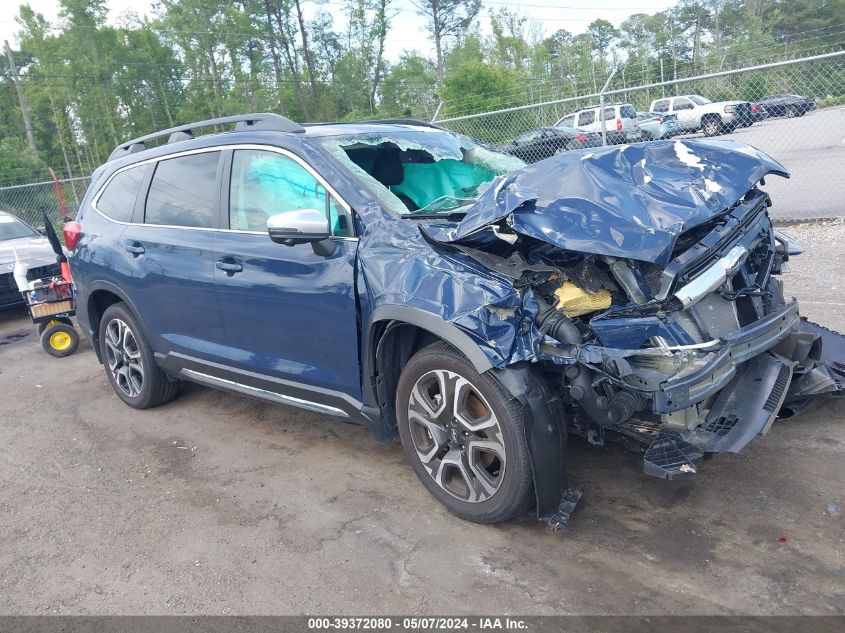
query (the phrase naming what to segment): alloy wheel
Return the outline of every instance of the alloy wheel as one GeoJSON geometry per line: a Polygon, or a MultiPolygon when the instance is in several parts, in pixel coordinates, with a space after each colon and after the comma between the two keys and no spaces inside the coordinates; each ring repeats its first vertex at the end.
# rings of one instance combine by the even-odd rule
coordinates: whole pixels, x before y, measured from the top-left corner
{"type": "Polygon", "coordinates": [[[127,395],[134,398],[140,395],[144,382],[144,369],[140,351],[134,334],[126,323],[119,319],[112,319],[108,324],[105,331],[106,359],[107,365],[116,385],[127,395]]]}
{"type": "Polygon", "coordinates": [[[453,496],[466,502],[476,503],[488,500],[498,491],[502,483],[506,464],[505,446],[500,424],[491,406],[469,381],[455,372],[444,370],[434,370],[426,373],[418,379],[411,390],[408,406],[408,417],[411,437],[415,451],[425,469],[439,487],[453,496]]]}

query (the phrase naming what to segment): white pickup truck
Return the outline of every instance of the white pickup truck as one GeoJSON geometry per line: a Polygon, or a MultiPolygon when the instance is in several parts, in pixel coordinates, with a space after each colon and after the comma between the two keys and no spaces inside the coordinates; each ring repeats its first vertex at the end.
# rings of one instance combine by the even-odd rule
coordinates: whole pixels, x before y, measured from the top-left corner
{"type": "Polygon", "coordinates": [[[693,94],[663,98],[652,101],[650,111],[657,112],[675,114],[678,120],[679,126],[682,131],[696,131],[700,129],[708,136],[714,136],[720,133],[728,132],[741,125],[748,125],[753,122],[750,103],[746,101],[726,101],[712,102],[704,97],[693,94]]]}

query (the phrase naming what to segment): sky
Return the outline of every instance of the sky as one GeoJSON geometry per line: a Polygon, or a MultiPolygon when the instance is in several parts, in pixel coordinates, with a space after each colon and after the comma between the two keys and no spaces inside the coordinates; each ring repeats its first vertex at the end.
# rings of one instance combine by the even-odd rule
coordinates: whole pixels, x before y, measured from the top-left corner
{"type": "MultiPolygon", "coordinates": [[[[601,17],[617,26],[632,13],[654,13],[674,5],[676,1],[660,0],[555,0],[482,0],[481,29],[483,34],[490,34],[489,11],[504,7],[517,11],[529,20],[529,28],[538,29],[545,35],[549,35],[559,29],[565,29],[575,34],[583,32],[590,22],[601,17]]],[[[412,50],[433,57],[433,45],[424,28],[424,19],[420,17],[410,0],[395,0],[392,4],[394,15],[386,43],[385,53],[388,60],[396,61],[404,50],[412,50]]],[[[155,0],[108,0],[109,23],[116,24],[127,11],[133,11],[142,16],[146,15],[152,17],[155,0]]],[[[11,45],[15,46],[18,26],[15,20],[20,3],[15,0],[0,0],[0,40],[8,39],[11,45]]],[[[57,0],[29,0],[28,4],[35,10],[43,14],[52,24],[57,21],[59,6],[57,0]]],[[[334,16],[336,29],[341,30],[346,23],[342,12],[343,0],[328,0],[326,7],[334,16]]],[[[316,2],[307,2],[309,13],[316,10],[316,2]]]]}

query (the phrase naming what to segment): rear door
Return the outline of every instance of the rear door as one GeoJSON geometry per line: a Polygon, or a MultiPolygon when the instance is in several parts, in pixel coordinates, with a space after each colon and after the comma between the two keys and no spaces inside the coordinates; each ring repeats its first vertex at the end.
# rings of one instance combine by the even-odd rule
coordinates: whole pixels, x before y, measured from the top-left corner
{"type": "Polygon", "coordinates": [[[226,177],[228,230],[221,231],[215,252],[215,272],[220,308],[230,347],[229,364],[244,373],[240,379],[247,383],[254,380],[254,372],[277,380],[266,389],[285,391],[291,384],[343,393],[359,399],[361,391],[354,264],[357,247],[350,210],[323,179],[306,162],[287,150],[262,146],[240,146],[233,151],[226,177]],[[270,240],[266,226],[268,217],[304,207],[325,210],[333,230],[332,254],[318,254],[312,244],[282,245],[270,240]]]}
{"type": "Polygon", "coordinates": [[[694,103],[689,99],[685,97],[677,97],[673,99],[672,111],[677,117],[680,128],[686,130],[696,130],[700,125],[700,115],[695,109],[694,103]]]}
{"type": "Polygon", "coordinates": [[[149,163],[146,176],[149,188],[139,201],[140,211],[135,213],[136,221],[127,225],[119,240],[118,251],[124,275],[120,283],[133,302],[156,352],[174,353],[207,360],[224,361],[227,351],[227,344],[218,306],[214,281],[212,249],[219,221],[219,186],[222,170],[222,152],[218,150],[198,150],[149,163]]]}
{"type": "Polygon", "coordinates": [[[579,113],[577,117],[577,121],[575,127],[585,130],[595,132],[600,132],[601,130],[600,124],[596,119],[596,110],[586,110],[579,113]]]}

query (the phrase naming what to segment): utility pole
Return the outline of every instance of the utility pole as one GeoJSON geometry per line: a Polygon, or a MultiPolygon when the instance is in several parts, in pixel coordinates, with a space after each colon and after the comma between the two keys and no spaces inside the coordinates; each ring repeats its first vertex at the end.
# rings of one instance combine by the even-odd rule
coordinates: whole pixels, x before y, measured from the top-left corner
{"type": "Polygon", "coordinates": [[[32,125],[30,120],[28,103],[22,87],[20,81],[14,62],[11,50],[7,40],[4,40],[4,46],[6,55],[8,62],[8,72],[15,86],[20,106],[22,113],[29,146],[36,155],[39,155],[36,147],[32,125]]]}

